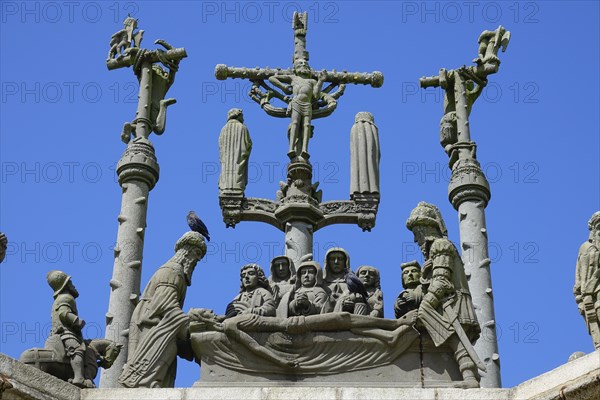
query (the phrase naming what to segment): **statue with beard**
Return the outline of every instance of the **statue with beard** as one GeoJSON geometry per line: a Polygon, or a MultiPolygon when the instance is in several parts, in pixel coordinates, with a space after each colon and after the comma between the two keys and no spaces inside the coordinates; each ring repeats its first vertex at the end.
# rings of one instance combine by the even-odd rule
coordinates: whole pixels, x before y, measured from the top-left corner
{"type": "Polygon", "coordinates": [[[153,388],[173,387],[176,373],[176,356],[178,355],[191,361],[193,357],[189,343],[189,316],[182,311],[187,289],[191,284],[192,275],[197,263],[206,253],[206,245],[200,233],[190,231],[184,234],[175,244],[175,255],[155,272],[145,289],[132,315],[129,337],[129,350],[127,363],[119,379],[120,385],[130,388],[142,387],[153,388]]]}

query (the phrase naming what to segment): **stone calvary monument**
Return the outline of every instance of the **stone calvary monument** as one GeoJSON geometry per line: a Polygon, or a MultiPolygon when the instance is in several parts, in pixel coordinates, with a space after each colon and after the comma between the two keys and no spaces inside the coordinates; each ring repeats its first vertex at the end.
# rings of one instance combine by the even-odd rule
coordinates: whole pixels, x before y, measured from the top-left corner
{"type": "MultiPolygon", "coordinates": [[[[448,190],[450,201],[459,214],[460,246],[452,244],[441,212],[435,205],[420,201],[407,215],[406,225],[423,254],[423,266],[415,260],[401,264],[403,291],[394,296],[394,317],[385,317],[381,271],[370,264],[353,267],[349,251],[338,247],[328,249],[322,265],[313,258],[313,232],[333,224],[356,224],[366,232],[374,228],[380,199],[379,174],[380,149],[378,128],[371,112],[358,112],[350,132],[350,200],[324,201],[313,176],[308,145],[315,132],[312,120],[332,116],[348,83],[382,87],[384,74],[310,69],[307,47],[307,13],[293,14],[294,51],[292,68],[241,68],[216,65],[216,79],[247,79],[253,84],[249,96],[271,117],[288,118],[287,179],[280,184],[275,199],[246,198],[252,141],[241,109],[231,108],[218,138],[220,157],[219,202],[226,227],[234,227],[243,220],[267,223],[284,232],[285,254],[273,258],[267,271],[254,262],[240,267],[240,291],[232,294],[222,314],[203,308],[182,309],[198,261],[207,254],[208,229],[193,211],[187,217],[191,229],[175,241],[174,254],[155,271],[140,296],[142,257],[149,192],[158,181],[159,169],[150,133],[163,134],[166,124],[166,110],[176,99],[165,98],[186,51],[161,40],[154,42],[165,49],[148,50],[140,47],[144,31],[137,29],[137,20],[127,17],[123,29],[113,35],[106,64],[110,70],[131,66],[140,84],[136,117],[124,125],[120,139],[128,145],[116,168],[122,195],[110,297],[105,339],[84,340],[81,330],[85,324],[74,303],[78,293],[69,275],[61,271],[50,271],[46,280],[53,291],[52,328],[44,349],[25,350],[19,362],[0,359],[0,394],[10,399],[229,398],[272,398],[268,388],[280,388],[285,398],[315,398],[309,389],[319,386],[319,395],[334,398],[389,398],[540,399],[598,399],[598,360],[587,355],[576,361],[578,368],[566,368],[519,389],[502,390],[484,209],[491,198],[490,187],[476,157],[476,144],[471,140],[469,118],[474,102],[499,66],[498,50],[506,50],[511,34],[502,27],[481,33],[475,65],[440,71],[438,76],[421,78],[421,86],[445,89],[444,114],[440,123],[440,141],[448,157],[452,176],[448,190]],[[200,377],[192,389],[173,389],[178,357],[201,364],[200,377]],[[103,368],[99,390],[93,382],[99,367],[103,368]],[[55,392],[42,386],[57,386],[55,392]],[[350,386],[367,390],[353,392],[350,386]]],[[[596,347],[600,349],[600,211],[589,220],[590,239],[581,246],[577,262],[574,295],[596,347]]],[[[0,234],[0,253],[3,257],[7,238],[0,234]]]]}

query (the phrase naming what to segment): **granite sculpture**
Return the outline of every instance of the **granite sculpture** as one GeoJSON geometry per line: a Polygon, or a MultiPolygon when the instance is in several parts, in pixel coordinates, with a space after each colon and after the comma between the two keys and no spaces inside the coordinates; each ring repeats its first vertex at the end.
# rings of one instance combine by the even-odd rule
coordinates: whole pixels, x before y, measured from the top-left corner
{"type": "MultiPolygon", "coordinates": [[[[346,275],[350,270],[350,260],[348,252],[342,248],[336,247],[328,249],[325,255],[323,278],[323,286],[329,297],[329,304],[331,311],[335,307],[338,300],[344,293],[349,293],[345,279],[346,275]]],[[[348,307],[353,306],[354,303],[348,305],[348,307]]]]}
{"type": "Polygon", "coordinates": [[[452,70],[440,69],[439,75],[420,79],[421,87],[441,87],[444,91],[444,114],[440,123],[440,142],[449,158],[449,167],[452,171],[448,189],[449,199],[459,216],[460,242],[465,269],[470,278],[469,283],[473,300],[483,335],[487,340],[478,341],[475,345],[476,350],[486,364],[487,372],[482,373],[481,387],[501,387],[500,368],[492,287],[485,210],[491,196],[489,184],[476,156],[476,143],[471,140],[469,117],[474,103],[488,82],[489,75],[497,73],[501,62],[498,56],[500,49],[505,52],[512,34],[500,25],[495,31],[483,31],[479,37],[478,56],[473,60],[474,66],[463,66],[452,70]]]}
{"type": "Polygon", "coordinates": [[[418,309],[423,297],[423,291],[421,281],[421,267],[417,261],[413,261],[401,264],[402,276],[402,285],[404,289],[398,296],[394,304],[395,317],[399,318],[412,310],[418,309]]]}
{"type": "Polygon", "coordinates": [[[218,185],[220,193],[225,194],[244,194],[248,178],[248,167],[249,159],[252,147],[252,143],[248,129],[244,123],[243,113],[241,109],[234,108],[228,111],[226,124],[222,129],[219,138],[219,155],[221,166],[221,171],[218,185]]]}
{"type": "Polygon", "coordinates": [[[267,279],[262,268],[257,264],[252,263],[242,266],[240,273],[240,293],[228,304],[225,317],[230,318],[236,315],[245,314],[254,314],[264,316],[275,316],[276,312],[276,305],[267,279]]]}
{"type": "Polygon", "coordinates": [[[124,346],[112,369],[102,371],[100,382],[100,386],[104,388],[117,387],[119,376],[128,357],[128,329],[133,311],[138,303],[141,286],[142,259],[149,194],[159,179],[159,167],[155,153],[154,146],[150,140],[151,133],[161,134],[165,131],[167,107],[175,102],[173,98],[165,99],[167,92],[172,85],[181,60],[187,56],[185,48],[174,48],[162,39],[156,41],[163,49],[152,50],[141,48],[142,31],[136,32],[138,22],[129,16],[124,23],[125,29],[116,33],[111,40],[109,54],[105,64],[109,70],[131,67],[139,83],[138,101],[135,119],[124,124],[120,139],[128,145],[116,167],[116,171],[122,191],[121,209],[117,219],[119,224],[114,250],[114,261],[112,278],[109,283],[111,291],[106,319],[106,338],[124,346]]]}
{"type": "Polygon", "coordinates": [[[407,228],[411,231],[423,254],[425,262],[422,271],[421,281],[424,294],[418,309],[419,322],[422,324],[436,346],[446,343],[453,349],[455,358],[463,378],[462,386],[466,388],[479,387],[479,377],[478,368],[485,371],[485,367],[476,354],[472,344],[479,337],[480,329],[471,298],[463,264],[453,243],[448,240],[446,227],[439,210],[432,204],[421,202],[411,212],[406,224],[407,228]]]}
{"type": "Polygon", "coordinates": [[[129,334],[129,353],[125,367],[118,381],[123,387],[134,388],[138,387],[157,388],[173,387],[176,370],[176,359],[178,355],[192,362],[193,358],[189,341],[189,316],[182,311],[187,289],[192,283],[192,276],[197,263],[206,253],[206,245],[201,234],[189,230],[175,243],[175,255],[156,271],[147,285],[132,315],[132,322],[129,334]]]}
{"type": "Polygon", "coordinates": [[[287,292],[282,298],[277,310],[277,317],[284,318],[295,316],[303,316],[321,314],[328,300],[328,295],[322,287],[323,280],[321,267],[316,261],[306,261],[301,263],[297,270],[293,290],[287,292]]]}
{"type": "Polygon", "coordinates": [[[379,195],[379,173],[380,151],[378,129],[374,122],[374,118],[372,114],[368,112],[360,112],[356,114],[354,126],[351,127],[350,142],[350,153],[351,167],[350,190],[351,198],[365,194],[370,195],[379,195]]]}
{"type": "Polygon", "coordinates": [[[110,368],[120,352],[122,346],[106,339],[95,339],[91,340],[83,338],[82,330],[86,322],[80,318],[75,300],[79,294],[69,275],[62,271],[54,270],[48,273],[47,278],[48,284],[54,292],[53,296],[54,300],[51,312],[51,318],[52,324],[49,336],[46,341],[44,349],[29,349],[22,353],[19,361],[36,367],[48,373],[82,388],[95,388],[94,380],[100,367],[106,369],[110,368]]]}
{"type": "Polygon", "coordinates": [[[275,257],[271,260],[270,267],[269,285],[271,289],[276,306],[278,306],[283,296],[294,288],[294,284],[296,279],[296,270],[293,261],[288,257],[284,255],[275,257]]]}
{"type": "Polygon", "coordinates": [[[380,274],[379,270],[371,266],[364,265],[357,268],[356,274],[363,284],[367,292],[367,298],[366,298],[368,309],[369,316],[383,318],[384,316],[384,310],[383,293],[381,289],[380,278],[380,274]]]}
{"type": "Polygon", "coordinates": [[[573,291],[579,312],[583,317],[587,326],[588,331],[592,338],[595,349],[600,349],[600,325],[599,321],[600,317],[600,211],[594,213],[588,222],[589,235],[588,239],[580,247],[577,259],[575,283],[573,291]]]}
{"type": "MultiPolygon", "coordinates": [[[[230,67],[222,64],[215,66],[215,77],[220,80],[240,78],[249,80],[252,84],[249,96],[270,116],[278,118],[289,118],[288,133],[289,145],[287,151],[290,160],[285,181],[280,183],[275,200],[260,198],[246,198],[244,191],[246,185],[245,168],[250,149],[249,144],[234,144],[220,139],[220,148],[222,167],[219,201],[226,227],[233,227],[241,221],[256,221],[269,224],[285,232],[285,253],[297,266],[305,256],[312,253],[313,236],[316,231],[328,225],[343,223],[357,224],[362,230],[370,231],[374,226],[379,202],[378,173],[379,150],[371,142],[377,140],[377,130],[366,112],[356,130],[356,155],[361,161],[353,171],[361,176],[361,193],[353,194],[349,201],[322,201],[322,190],[318,190],[319,182],[312,182],[313,173],[309,150],[309,140],[315,132],[313,120],[330,116],[337,107],[339,98],[343,95],[347,84],[361,84],[379,87],[383,84],[383,76],[380,72],[364,73],[330,70],[315,71],[309,65],[309,54],[306,48],[308,14],[294,12],[292,24],[294,35],[294,50],[291,69],[230,67]],[[369,159],[363,164],[364,156],[369,159]]],[[[223,129],[222,135],[235,127],[236,137],[245,137],[243,125],[233,124],[223,129]]]]}

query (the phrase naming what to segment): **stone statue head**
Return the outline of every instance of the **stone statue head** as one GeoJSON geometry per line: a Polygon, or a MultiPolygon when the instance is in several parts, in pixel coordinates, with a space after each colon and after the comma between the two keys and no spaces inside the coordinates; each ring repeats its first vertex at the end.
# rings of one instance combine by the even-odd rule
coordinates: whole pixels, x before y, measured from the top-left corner
{"type": "Polygon", "coordinates": [[[290,281],[294,276],[295,272],[294,264],[290,257],[283,255],[275,257],[271,260],[269,281],[274,283],[290,281]]]}
{"type": "Polygon", "coordinates": [[[138,20],[129,16],[124,20],[123,24],[125,28],[131,26],[131,29],[134,30],[137,28],[138,24],[138,20]]]}
{"type": "Polygon", "coordinates": [[[243,109],[233,108],[228,111],[227,116],[228,121],[232,120],[236,120],[243,123],[244,122],[243,113],[243,109]]]}
{"type": "Polygon", "coordinates": [[[301,263],[296,273],[296,281],[295,285],[296,289],[303,287],[308,288],[322,285],[323,277],[322,270],[320,266],[317,262],[311,260],[309,261],[305,261],[301,263]]]}
{"type": "Polygon", "coordinates": [[[368,290],[381,289],[380,280],[380,272],[376,268],[367,265],[363,265],[357,269],[356,274],[361,281],[368,290]]]}
{"type": "Polygon", "coordinates": [[[333,279],[337,277],[343,277],[350,269],[350,263],[349,256],[346,250],[338,247],[334,247],[329,249],[325,255],[324,270],[324,279],[327,280],[329,278],[333,279]]]}
{"type": "Polygon", "coordinates": [[[307,60],[303,58],[301,58],[294,61],[293,68],[295,74],[304,78],[310,78],[311,76],[311,72],[312,72],[307,60]]]}
{"type": "Polygon", "coordinates": [[[203,237],[200,233],[192,231],[188,231],[176,242],[175,249],[176,255],[182,257],[181,262],[183,266],[186,282],[189,287],[191,285],[193,272],[198,261],[203,258],[206,253],[207,248],[203,237]]]}
{"type": "Polygon", "coordinates": [[[365,122],[373,124],[374,122],[374,115],[369,112],[358,112],[355,117],[355,123],[361,122],[365,122]]]}
{"type": "Polygon", "coordinates": [[[71,276],[67,275],[65,272],[57,270],[51,270],[47,275],[47,281],[50,287],[54,290],[53,297],[56,298],[60,294],[64,292],[69,292],[75,299],[80,295],[72,282],[71,276]]]}
{"type": "Polygon", "coordinates": [[[402,276],[402,285],[404,289],[413,289],[420,284],[421,273],[420,264],[416,261],[413,261],[401,264],[402,276]]]}
{"type": "Polygon", "coordinates": [[[270,291],[269,283],[265,275],[263,269],[259,265],[254,263],[244,265],[241,269],[240,274],[241,285],[240,292],[249,292],[259,287],[261,287],[270,291]]]}
{"type": "Polygon", "coordinates": [[[589,241],[591,242],[593,241],[600,242],[600,211],[596,211],[592,216],[588,222],[588,228],[590,231],[589,241]]]}
{"type": "Polygon", "coordinates": [[[427,245],[427,244],[438,238],[447,237],[447,232],[446,227],[439,210],[435,205],[424,202],[420,202],[411,212],[406,224],[407,228],[413,232],[415,240],[418,243],[423,251],[427,245]]]}

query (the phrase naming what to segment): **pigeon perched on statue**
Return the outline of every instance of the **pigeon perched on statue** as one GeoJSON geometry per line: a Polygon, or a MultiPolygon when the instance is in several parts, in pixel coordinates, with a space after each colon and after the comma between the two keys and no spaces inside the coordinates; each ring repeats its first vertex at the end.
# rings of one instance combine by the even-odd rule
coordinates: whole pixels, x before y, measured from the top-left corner
{"type": "Polygon", "coordinates": [[[350,270],[345,277],[345,281],[347,286],[350,293],[359,294],[366,300],[369,296],[368,297],[367,291],[362,281],[350,270]]]}
{"type": "Polygon", "coordinates": [[[199,233],[207,239],[207,241],[210,241],[210,238],[208,230],[206,226],[203,222],[194,211],[190,211],[187,215],[187,224],[191,230],[199,233]]]}

